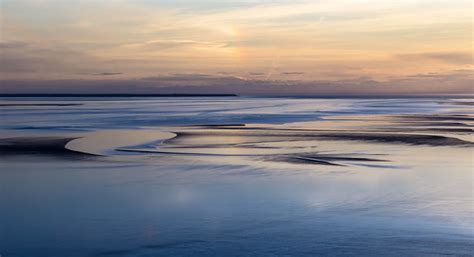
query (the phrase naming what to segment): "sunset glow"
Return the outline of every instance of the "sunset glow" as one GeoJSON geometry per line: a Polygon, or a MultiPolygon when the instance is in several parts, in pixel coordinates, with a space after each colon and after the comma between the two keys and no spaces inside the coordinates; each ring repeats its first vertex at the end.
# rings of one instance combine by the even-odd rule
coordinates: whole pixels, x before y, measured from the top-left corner
{"type": "Polygon", "coordinates": [[[133,85],[136,90],[158,92],[164,88],[174,87],[178,93],[181,86],[206,86],[211,90],[231,92],[233,83],[236,93],[281,93],[284,85],[292,85],[299,94],[372,92],[385,93],[469,93],[472,80],[472,2],[467,0],[447,1],[386,1],[364,0],[332,1],[259,1],[253,0],[231,1],[149,1],[145,0],[127,1],[104,1],[2,0],[1,69],[2,83],[7,92],[23,90],[14,85],[21,84],[26,92],[33,87],[48,89],[44,81],[71,80],[76,82],[62,87],[63,91],[75,91],[91,87],[95,81],[108,80],[125,82],[140,80],[133,85]],[[153,85],[143,82],[144,78],[155,78],[153,85]],[[367,83],[376,84],[377,90],[368,89],[367,83]],[[252,90],[241,89],[242,84],[251,85],[252,90]],[[333,90],[334,85],[342,85],[343,89],[333,90]]]}

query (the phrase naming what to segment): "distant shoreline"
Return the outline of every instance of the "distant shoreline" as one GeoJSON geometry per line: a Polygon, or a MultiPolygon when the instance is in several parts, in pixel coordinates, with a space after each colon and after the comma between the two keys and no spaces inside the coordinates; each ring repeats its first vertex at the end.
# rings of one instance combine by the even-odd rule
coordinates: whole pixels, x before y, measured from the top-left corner
{"type": "Polygon", "coordinates": [[[382,95],[357,95],[359,94],[351,95],[327,95],[323,94],[319,95],[289,95],[285,96],[281,95],[249,95],[227,94],[183,94],[179,93],[173,94],[120,94],[122,93],[114,94],[88,94],[50,93],[43,94],[41,93],[26,93],[28,94],[20,93],[21,94],[13,93],[0,94],[0,98],[33,98],[42,97],[47,98],[64,97],[77,98],[82,97],[93,98],[97,98],[101,97],[105,98],[124,97],[140,97],[144,98],[163,97],[191,97],[189,98],[198,97],[236,97],[259,98],[284,98],[307,99],[398,99],[415,98],[440,99],[445,98],[460,99],[458,98],[467,99],[474,99],[474,94],[414,94],[410,95],[404,94],[382,95]]]}
{"type": "Polygon", "coordinates": [[[0,94],[0,97],[234,97],[239,96],[234,94],[0,94]]]}

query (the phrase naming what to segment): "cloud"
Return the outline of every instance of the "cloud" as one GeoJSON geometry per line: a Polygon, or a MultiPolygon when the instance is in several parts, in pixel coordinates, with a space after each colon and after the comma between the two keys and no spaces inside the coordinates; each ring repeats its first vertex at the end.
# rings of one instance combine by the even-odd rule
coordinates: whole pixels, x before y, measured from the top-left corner
{"type": "Polygon", "coordinates": [[[25,42],[13,41],[2,41],[4,42],[0,42],[0,49],[4,49],[2,51],[6,49],[18,49],[23,48],[28,46],[29,44],[25,42]]]}
{"type": "Polygon", "coordinates": [[[164,75],[160,76],[150,77],[145,77],[138,80],[139,81],[143,81],[152,86],[157,87],[172,87],[191,86],[198,87],[207,86],[216,87],[215,90],[219,90],[218,86],[219,87],[234,84],[239,84],[246,80],[236,76],[224,75],[216,75],[196,73],[188,73],[182,74],[178,73],[176,74],[164,75]]]}
{"type": "Polygon", "coordinates": [[[430,52],[428,53],[402,54],[394,56],[398,59],[411,61],[428,60],[433,60],[450,64],[462,65],[469,64],[473,64],[472,53],[468,52],[430,52]]]}
{"type": "Polygon", "coordinates": [[[201,47],[218,48],[222,48],[228,45],[224,42],[219,42],[191,40],[181,39],[154,39],[156,40],[151,40],[144,42],[134,43],[130,43],[122,45],[123,47],[130,48],[141,48],[145,50],[161,50],[173,48],[192,47],[201,47]]]}
{"type": "Polygon", "coordinates": [[[60,47],[37,43],[29,43],[17,41],[0,42],[0,75],[4,77],[38,78],[36,79],[49,78],[53,78],[52,74],[77,74],[81,69],[93,66],[98,61],[95,57],[88,55],[83,52],[70,49],[66,47],[60,47]]]}
{"type": "MultiPolygon", "coordinates": [[[[67,79],[67,81],[94,79],[101,80],[115,79],[113,70],[123,72],[121,79],[143,85],[153,82],[160,85],[193,86],[218,85],[227,88],[225,83],[252,85],[263,88],[268,85],[258,79],[274,80],[273,85],[300,85],[304,82],[287,81],[291,78],[308,81],[333,80],[334,84],[341,84],[341,79],[355,79],[364,76],[370,76],[381,81],[404,75],[402,81],[460,79],[458,73],[455,78],[429,73],[464,68],[472,66],[471,44],[472,17],[470,1],[430,1],[421,3],[410,1],[370,1],[248,0],[231,1],[195,0],[80,1],[30,0],[7,0],[3,3],[0,72],[1,78],[18,81],[67,79]],[[201,76],[190,73],[219,74],[224,76],[201,76]]],[[[415,91],[422,86],[413,84],[415,91]]]]}
{"type": "Polygon", "coordinates": [[[96,73],[92,75],[101,76],[110,76],[117,75],[121,75],[124,73],[120,72],[104,72],[100,73],[96,73]]]}
{"type": "Polygon", "coordinates": [[[318,96],[331,95],[381,95],[404,94],[449,94],[474,93],[472,88],[473,74],[465,71],[451,71],[453,72],[430,74],[417,74],[409,76],[396,78],[386,81],[377,81],[362,77],[358,79],[350,80],[326,81],[292,81],[249,79],[233,76],[219,76],[208,74],[172,74],[164,76],[148,77],[139,79],[119,80],[39,80],[35,81],[17,80],[0,80],[1,93],[133,93],[230,93],[244,95],[318,96]]]}
{"type": "Polygon", "coordinates": [[[216,76],[213,76],[209,74],[199,73],[172,73],[174,74],[156,76],[150,77],[145,77],[141,78],[141,80],[152,81],[187,81],[202,80],[217,78],[216,76]]]}
{"type": "Polygon", "coordinates": [[[302,72],[282,72],[279,74],[288,75],[302,75],[306,73],[302,72]]]}

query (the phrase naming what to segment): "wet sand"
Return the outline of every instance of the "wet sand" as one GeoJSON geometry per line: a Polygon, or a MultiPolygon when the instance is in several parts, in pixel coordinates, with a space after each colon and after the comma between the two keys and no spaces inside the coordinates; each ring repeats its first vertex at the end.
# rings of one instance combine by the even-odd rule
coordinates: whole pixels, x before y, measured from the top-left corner
{"type": "Polygon", "coordinates": [[[27,154],[36,154],[43,155],[41,154],[56,155],[65,155],[80,154],[77,152],[71,151],[65,147],[68,142],[76,138],[50,137],[17,137],[15,138],[6,138],[0,139],[0,153],[3,155],[11,155],[18,154],[22,155],[27,154]]]}
{"type": "MultiPolygon", "coordinates": [[[[454,133],[471,134],[471,130],[461,129],[447,129],[431,128],[419,129],[420,125],[432,127],[433,123],[427,124],[423,122],[427,117],[418,115],[416,116],[404,116],[401,126],[406,126],[405,119],[421,121],[421,123],[410,122],[409,126],[414,128],[401,129],[390,123],[391,128],[383,126],[362,131],[335,129],[331,130],[327,128],[322,130],[272,127],[254,126],[247,124],[227,124],[199,125],[183,127],[173,127],[158,129],[116,130],[107,130],[88,133],[76,138],[41,137],[0,139],[0,151],[5,154],[24,153],[49,154],[67,154],[80,153],[85,154],[111,156],[123,153],[150,154],[226,156],[257,157],[265,157],[270,160],[326,165],[341,165],[335,161],[382,161],[377,159],[351,157],[351,155],[327,157],[312,151],[327,141],[355,141],[391,144],[468,147],[474,146],[473,142],[443,135],[435,135],[431,133],[454,133]],[[293,141],[301,141],[312,142],[309,146],[299,147],[292,145],[293,141]],[[278,147],[270,145],[276,142],[280,143],[278,147]],[[417,134],[424,131],[429,134],[417,134]],[[238,138],[238,142],[233,142],[234,138],[238,138]]],[[[401,117],[383,117],[371,116],[364,119],[392,121],[401,117]]],[[[437,116],[435,125],[441,125],[452,120],[451,116],[444,116],[444,120],[437,116]]],[[[449,125],[457,127],[457,123],[449,125]]]]}

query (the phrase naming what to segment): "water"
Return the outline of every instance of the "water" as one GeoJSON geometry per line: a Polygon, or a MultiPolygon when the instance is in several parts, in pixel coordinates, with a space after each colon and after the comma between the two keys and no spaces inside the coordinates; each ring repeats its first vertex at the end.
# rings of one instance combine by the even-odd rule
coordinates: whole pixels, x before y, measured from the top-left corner
{"type": "Polygon", "coordinates": [[[303,99],[225,97],[221,98],[82,98],[2,99],[0,135],[12,144],[36,145],[33,150],[23,147],[11,152],[4,140],[0,167],[0,255],[7,256],[283,256],[472,256],[474,248],[473,163],[472,133],[473,119],[470,99],[303,99]],[[31,138],[70,138],[63,151],[54,151],[31,138]]]}

